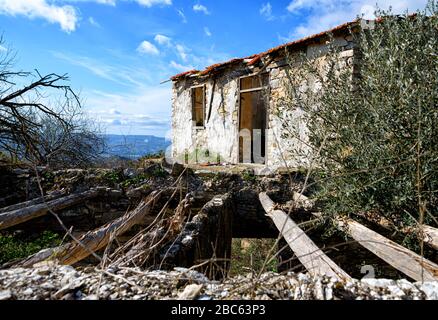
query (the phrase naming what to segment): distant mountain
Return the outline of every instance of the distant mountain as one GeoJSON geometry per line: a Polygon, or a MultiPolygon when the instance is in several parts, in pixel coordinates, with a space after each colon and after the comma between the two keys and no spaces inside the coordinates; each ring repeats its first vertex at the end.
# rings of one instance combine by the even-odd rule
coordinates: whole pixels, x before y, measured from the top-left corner
{"type": "Polygon", "coordinates": [[[136,159],[148,154],[152,154],[161,151],[165,151],[168,146],[170,145],[170,141],[165,139],[164,137],[158,137],[150,135],[117,135],[109,134],[104,136],[107,145],[107,149],[104,156],[111,157],[116,156],[121,158],[136,159]]]}

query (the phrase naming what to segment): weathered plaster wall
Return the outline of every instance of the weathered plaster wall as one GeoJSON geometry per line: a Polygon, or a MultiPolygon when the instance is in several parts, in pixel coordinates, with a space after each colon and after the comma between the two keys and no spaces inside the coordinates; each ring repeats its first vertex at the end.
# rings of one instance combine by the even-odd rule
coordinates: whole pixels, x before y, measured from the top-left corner
{"type": "MultiPolygon", "coordinates": [[[[198,162],[203,162],[203,152],[209,149],[210,157],[214,160],[216,154],[220,154],[222,162],[238,163],[238,139],[239,77],[254,72],[244,67],[234,67],[224,71],[216,81],[211,108],[211,115],[208,121],[208,116],[211,100],[211,92],[213,88],[213,79],[209,78],[203,82],[196,79],[185,79],[173,83],[173,120],[172,125],[173,133],[172,156],[180,162],[184,162],[184,153],[189,152],[191,162],[195,158],[194,153],[196,149],[200,150],[197,157],[198,162]],[[202,84],[206,84],[206,112],[205,129],[197,129],[192,125],[191,116],[191,96],[190,87],[202,84]]],[[[280,119],[276,114],[279,106],[287,97],[286,86],[288,82],[285,69],[288,65],[284,57],[279,57],[269,64],[267,70],[269,74],[269,82],[268,125],[266,147],[266,165],[272,168],[286,166],[297,168],[308,165],[312,160],[312,151],[306,146],[307,134],[307,127],[303,120],[303,110],[299,108],[293,110],[288,114],[287,125],[297,133],[297,138],[282,138],[284,120],[280,119]]],[[[328,44],[312,44],[303,49],[307,56],[320,66],[324,65],[328,44]]],[[[334,44],[343,50],[340,59],[348,59],[353,57],[354,42],[351,36],[334,38],[334,44]]],[[[300,68],[300,52],[296,51],[289,56],[289,60],[294,68],[300,68]]]]}
{"type": "MultiPolygon", "coordinates": [[[[305,122],[303,109],[299,107],[277,116],[282,107],[290,98],[287,93],[287,87],[290,83],[286,73],[285,59],[278,59],[271,64],[268,69],[270,73],[270,108],[268,116],[269,120],[268,125],[270,129],[268,133],[267,155],[268,153],[267,164],[270,167],[283,167],[287,166],[293,168],[305,167],[316,163],[315,154],[308,145],[308,129],[305,122]],[[283,127],[284,123],[288,127],[287,131],[283,127]],[[284,132],[287,132],[287,138],[283,137],[284,132]]],[[[320,88],[319,82],[307,81],[310,77],[302,68],[300,61],[303,52],[295,52],[289,56],[290,74],[294,77],[293,81],[298,92],[303,92],[309,85],[311,90],[317,92],[320,88]]],[[[327,63],[327,55],[329,48],[327,44],[312,44],[303,49],[307,57],[312,60],[313,65],[322,73],[327,63]]],[[[354,53],[354,45],[352,36],[338,37],[334,39],[333,44],[342,50],[339,56],[339,63],[353,57],[354,53]]]]}
{"type": "Polygon", "coordinates": [[[238,84],[239,72],[228,72],[217,79],[213,96],[212,92],[214,80],[210,79],[205,82],[196,82],[188,80],[181,81],[173,85],[172,110],[173,114],[172,123],[172,132],[173,136],[172,151],[172,156],[176,159],[183,162],[184,158],[183,153],[188,152],[191,158],[194,158],[195,149],[199,149],[198,156],[199,163],[203,161],[205,151],[208,150],[212,160],[217,159],[216,154],[220,155],[222,161],[233,163],[237,162],[237,143],[238,119],[238,84]],[[205,129],[200,129],[196,128],[192,125],[191,102],[191,95],[190,88],[195,85],[200,85],[205,84],[206,88],[205,129]],[[211,114],[208,120],[208,115],[210,108],[211,103],[211,114]]]}

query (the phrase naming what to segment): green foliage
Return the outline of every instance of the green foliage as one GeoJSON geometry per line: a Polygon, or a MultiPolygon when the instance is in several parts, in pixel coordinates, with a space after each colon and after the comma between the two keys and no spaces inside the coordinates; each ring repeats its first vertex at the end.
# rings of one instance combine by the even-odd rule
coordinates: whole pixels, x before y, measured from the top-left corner
{"type": "Polygon", "coordinates": [[[133,177],[133,178],[122,181],[120,185],[121,185],[122,188],[126,188],[130,186],[134,186],[139,184],[143,182],[143,181],[147,179],[147,176],[143,174],[140,174],[140,175],[133,177]]]}
{"type": "Polygon", "coordinates": [[[156,177],[165,177],[169,174],[160,166],[156,166],[153,170],[151,176],[156,177]]]}
{"type": "Polygon", "coordinates": [[[61,243],[61,239],[58,234],[49,231],[45,231],[36,238],[36,239],[28,241],[22,239],[15,235],[0,235],[0,264],[16,259],[24,258],[41,250],[47,248],[56,246],[61,243]]]}
{"type": "Polygon", "coordinates": [[[176,156],[177,162],[187,164],[210,164],[221,163],[223,160],[221,154],[212,151],[208,149],[199,148],[195,148],[190,151],[188,150],[176,156]]]}
{"type": "MultiPolygon", "coordinates": [[[[269,254],[272,247],[275,243],[276,239],[232,239],[232,257],[229,276],[232,276],[252,272],[260,272],[269,254]],[[246,246],[242,248],[242,240],[245,240],[246,246]]],[[[270,271],[277,272],[277,259],[272,259],[265,267],[264,272],[270,271]]],[[[275,250],[270,254],[274,254],[276,250],[275,250]]]]}
{"type": "MultiPolygon", "coordinates": [[[[152,168],[148,168],[148,171],[144,173],[140,173],[136,174],[131,177],[127,177],[122,169],[114,169],[107,171],[100,175],[100,179],[101,179],[103,183],[114,185],[118,185],[123,188],[127,188],[132,186],[136,186],[144,184],[146,180],[156,178],[160,178],[165,177],[169,174],[158,164],[153,164],[152,168]]],[[[137,169],[132,168],[133,171],[137,169]]]]}
{"type": "Polygon", "coordinates": [[[283,120],[284,138],[298,139],[296,130],[290,126],[291,112],[301,111],[308,130],[308,145],[317,157],[317,165],[325,171],[314,176],[319,188],[318,196],[324,207],[324,212],[331,215],[346,214],[361,211],[376,211],[396,220],[397,224],[412,225],[424,216],[426,222],[436,221],[438,204],[438,56],[438,7],[435,1],[431,1],[427,10],[414,16],[395,16],[388,12],[377,12],[383,18],[370,29],[365,28],[352,33],[356,44],[355,57],[342,57],[334,44],[326,57],[309,60],[303,58],[304,68],[300,71],[292,65],[288,72],[290,84],[287,97],[279,108],[279,115],[283,120]]]}
{"type": "Polygon", "coordinates": [[[251,170],[246,170],[242,173],[242,177],[244,181],[249,182],[255,182],[257,178],[251,170]]]}
{"type": "Polygon", "coordinates": [[[114,184],[119,183],[124,180],[123,172],[116,170],[106,171],[102,176],[102,179],[106,181],[114,184]]]}
{"type": "Polygon", "coordinates": [[[44,184],[46,188],[50,188],[54,185],[55,181],[55,176],[52,171],[45,171],[42,175],[42,181],[44,184]]]}
{"type": "Polygon", "coordinates": [[[143,161],[141,160],[158,159],[164,158],[165,154],[164,150],[160,150],[160,151],[154,153],[150,153],[143,156],[138,160],[141,162],[143,161]]]}

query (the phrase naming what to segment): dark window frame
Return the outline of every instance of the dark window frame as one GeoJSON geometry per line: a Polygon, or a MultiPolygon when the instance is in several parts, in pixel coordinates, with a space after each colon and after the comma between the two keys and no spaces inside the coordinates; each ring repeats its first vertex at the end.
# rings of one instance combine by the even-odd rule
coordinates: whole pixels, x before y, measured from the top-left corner
{"type": "Polygon", "coordinates": [[[205,85],[198,85],[200,86],[195,86],[191,87],[191,103],[192,121],[194,128],[199,129],[205,129],[205,117],[206,97],[206,89],[205,85]],[[198,125],[198,119],[196,118],[196,114],[195,110],[197,109],[196,104],[196,90],[200,90],[198,89],[202,89],[202,125],[198,125]]]}

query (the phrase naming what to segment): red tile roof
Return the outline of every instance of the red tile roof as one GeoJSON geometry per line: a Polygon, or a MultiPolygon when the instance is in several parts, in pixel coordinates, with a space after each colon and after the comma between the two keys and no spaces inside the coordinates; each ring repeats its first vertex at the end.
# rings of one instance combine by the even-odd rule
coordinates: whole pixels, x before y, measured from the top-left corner
{"type": "Polygon", "coordinates": [[[306,44],[312,41],[328,34],[346,30],[350,27],[357,25],[359,20],[357,18],[356,20],[342,24],[336,27],[326,31],[303,38],[299,40],[293,41],[270,49],[264,52],[247,57],[243,58],[234,58],[228,61],[221,63],[214,64],[208,67],[202,71],[197,70],[193,70],[178,74],[170,78],[173,81],[177,81],[188,76],[194,75],[203,76],[207,75],[231,65],[244,62],[250,59],[250,61],[246,64],[250,66],[257,64],[264,57],[270,54],[276,53],[281,50],[288,49],[301,46],[306,44]]]}
{"type": "Polygon", "coordinates": [[[183,72],[175,75],[170,78],[173,81],[186,76],[194,74],[200,72],[197,70],[191,70],[189,71],[183,72]]]}

